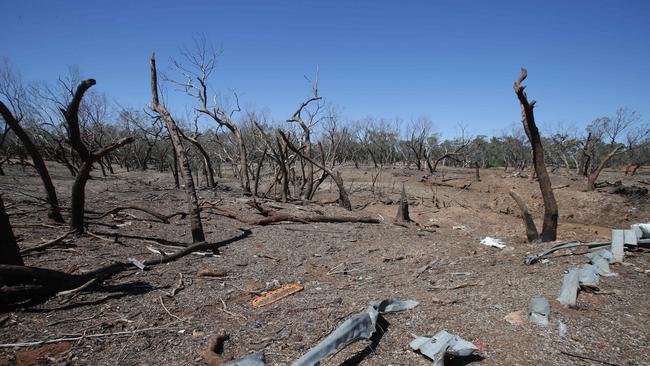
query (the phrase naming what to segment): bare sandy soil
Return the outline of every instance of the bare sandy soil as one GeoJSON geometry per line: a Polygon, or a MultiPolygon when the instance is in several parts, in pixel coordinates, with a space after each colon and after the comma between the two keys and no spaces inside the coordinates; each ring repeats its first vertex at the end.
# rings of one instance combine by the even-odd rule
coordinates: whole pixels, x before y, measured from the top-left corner
{"type": "MultiPolygon", "coordinates": [[[[239,357],[264,348],[270,365],[289,365],[352,314],[365,310],[369,301],[390,298],[414,299],[421,303],[415,309],[386,315],[379,342],[357,342],[328,360],[327,365],[428,365],[431,361],[409,349],[408,344],[416,335],[430,335],[444,329],[482,346],[477,357],[454,364],[499,365],[586,365],[591,364],[650,365],[650,275],[650,251],[627,252],[626,264],[611,267],[617,277],[601,278],[600,294],[580,294],[576,308],[565,308],[556,303],[564,269],[585,263],[584,250],[558,253],[547,262],[526,266],[522,261],[527,253],[537,253],[553,244],[528,245],[519,211],[507,192],[514,188],[527,202],[537,218],[541,218],[542,202],[537,184],[498,169],[481,171],[481,181],[459,189],[473,180],[473,170],[443,168],[440,174],[422,183],[424,172],[400,169],[383,170],[372,192],[371,181],[374,169],[346,169],[344,176],[358,215],[382,216],[382,224],[307,224],[285,223],[261,227],[249,225],[208,212],[203,214],[207,241],[220,242],[242,235],[241,229],[250,229],[249,235],[221,247],[219,256],[191,255],[151,270],[125,272],[72,298],[60,297],[27,309],[12,309],[1,314],[0,343],[27,342],[85,335],[83,339],[32,347],[0,348],[0,365],[66,364],[75,365],[171,365],[206,364],[201,355],[211,337],[224,332],[231,334],[224,353],[239,357]],[[544,328],[527,322],[515,326],[503,318],[514,311],[527,311],[531,297],[546,296],[552,304],[551,324],[544,328]],[[264,308],[253,308],[250,301],[259,293],[273,287],[273,281],[303,284],[304,290],[264,308]],[[397,200],[403,183],[408,193],[412,217],[419,225],[393,226],[397,200]],[[507,246],[502,250],[478,244],[485,235],[502,239],[507,246]],[[224,277],[196,277],[197,271],[205,269],[227,272],[224,277]],[[178,284],[181,273],[185,287],[172,297],[165,294],[178,284]],[[568,337],[559,336],[557,321],[567,324],[568,337]],[[431,188],[429,181],[443,182],[455,186],[431,188]],[[596,359],[600,362],[577,358],[562,352],[596,359]],[[418,273],[428,263],[431,268],[418,273]]],[[[165,225],[141,212],[128,212],[90,221],[89,230],[105,240],[88,235],[68,239],[67,244],[25,256],[26,264],[78,273],[118,260],[155,258],[148,246],[171,252],[191,242],[188,220],[176,217],[165,225]]],[[[560,210],[559,240],[607,240],[611,228],[626,228],[633,223],[650,221],[649,199],[584,191],[586,180],[560,171],[552,176],[554,186],[570,185],[555,191],[560,210]]],[[[106,178],[96,177],[87,186],[88,209],[99,213],[126,203],[147,206],[167,214],[186,209],[183,192],[174,189],[170,175],[148,172],[121,172],[106,178]]],[[[56,237],[68,229],[48,223],[43,205],[30,196],[42,196],[39,179],[33,172],[12,166],[0,180],[0,187],[22,248],[56,237]]],[[[200,198],[254,217],[257,213],[245,204],[234,179],[220,180],[217,191],[200,190],[200,198]]],[[[335,205],[271,204],[298,215],[316,212],[347,214],[335,205]]],[[[58,167],[54,169],[55,183],[65,206],[73,179],[58,167]]],[[[606,171],[601,178],[639,184],[649,176],[625,177],[618,171],[606,171]]],[[[327,182],[318,199],[324,202],[337,197],[327,182]]]]}

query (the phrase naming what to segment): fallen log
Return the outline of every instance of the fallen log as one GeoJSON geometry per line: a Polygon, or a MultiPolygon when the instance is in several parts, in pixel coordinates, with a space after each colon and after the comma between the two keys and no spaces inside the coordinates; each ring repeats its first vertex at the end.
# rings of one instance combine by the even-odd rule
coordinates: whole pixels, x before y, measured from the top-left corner
{"type": "Polygon", "coordinates": [[[298,216],[292,214],[280,213],[274,213],[268,216],[256,219],[254,218],[248,218],[239,213],[218,208],[211,208],[219,215],[231,218],[246,224],[258,226],[264,226],[281,222],[291,222],[307,224],[308,223],[342,223],[346,222],[355,223],[363,223],[378,224],[382,222],[380,219],[371,217],[330,216],[328,215],[298,216]]]}
{"type": "Polygon", "coordinates": [[[378,224],[382,222],[379,218],[369,217],[341,216],[320,215],[300,216],[288,213],[283,213],[271,210],[262,206],[257,201],[249,204],[256,208],[263,217],[257,218],[250,218],[238,212],[228,210],[211,205],[209,208],[205,203],[202,208],[213,209],[215,214],[234,219],[246,224],[258,226],[264,226],[280,222],[311,223],[363,223],[378,224]]]}
{"type": "Polygon", "coordinates": [[[133,210],[143,212],[148,214],[158,219],[162,222],[168,224],[170,219],[176,216],[181,216],[183,219],[187,214],[184,212],[178,212],[168,215],[162,214],[151,209],[139,206],[131,205],[125,206],[119,206],[105,212],[99,216],[92,218],[95,219],[99,219],[107,216],[111,214],[115,214],[121,211],[126,210],[133,210]]]}

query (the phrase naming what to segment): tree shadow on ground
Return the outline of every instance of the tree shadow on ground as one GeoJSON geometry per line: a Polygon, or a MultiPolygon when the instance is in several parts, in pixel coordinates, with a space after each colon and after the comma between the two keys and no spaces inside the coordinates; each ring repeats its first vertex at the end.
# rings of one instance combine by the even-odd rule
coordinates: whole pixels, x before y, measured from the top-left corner
{"type": "MultiPolygon", "coordinates": [[[[142,281],[136,281],[127,283],[112,285],[100,285],[96,286],[85,295],[92,293],[107,293],[109,295],[96,299],[86,301],[64,304],[61,306],[50,308],[27,308],[23,310],[26,312],[39,313],[44,312],[48,312],[60,310],[68,310],[84,306],[89,306],[101,304],[109,300],[122,298],[127,296],[138,295],[142,295],[158,289],[159,288],[142,281]]],[[[22,306],[36,306],[44,303],[52,298],[47,298],[35,299],[31,302],[22,306]]]]}

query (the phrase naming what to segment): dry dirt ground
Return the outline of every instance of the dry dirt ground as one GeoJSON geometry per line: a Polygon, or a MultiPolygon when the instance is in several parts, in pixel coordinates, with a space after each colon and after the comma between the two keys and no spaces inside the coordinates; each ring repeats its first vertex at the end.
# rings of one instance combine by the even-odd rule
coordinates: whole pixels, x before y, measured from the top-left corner
{"type": "MultiPolygon", "coordinates": [[[[481,180],[464,189],[457,188],[473,180],[473,170],[443,168],[432,180],[456,186],[432,188],[417,170],[389,169],[382,171],[372,192],[373,168],[345,170],[346,186],[351,187],[355,215],[379,215],[386,220],[380,224],[309,224],[283,223],[260,228],[207,212],[203,214],[207,241],[220,242],[241,235],[241,229],[250,229],[250,235],[221,247],[219,256],[189,255],[177,261],[145,271],[125,272],[74,297],[58,297],[28,309],[14,309],[0,313],[0,344],[85,336],[79,340],[30,347],[0,348],[0,365],[64,364],[79,365],[206,365],[201,355],[211,337],[224,332],[230,334],[224,352],[239,357],[264,348],[270,365],[289,365],[350,316],[365,309],[369,301],[390,298],[414,299],[420,302],[416,309],[385,315],[379,342],[356,342],[327,361],[326,365],[428,365],[432,362],[407,347],[415,335],[430,335],[444,329],[482,346],[477,357],[449,364],[502,365],[650,365],[650,275],[650,252],[627,252],[626,264],[612,267],[620,275],[601,279],[601,294],[580,294],[576,308],[565,308],[556,303],[564,269],[587,262],[581,250],[551,256],[550,261],[529,266],[522,264],[526,253],[537,253],[553,244],[534,245],[526,243],[523,225],[517,208],[507,192],[514,187],[540,219],[542,206],[538,184],[499,169],[481,171],[481,180]],[[544,328],[527,322],[515,326],[503,319],[511,312],[527,311],[531,297],[546,296],[552,304],[551,324],[544,328]],[[272,286],[275,280],[281,283],[301,283],[305,290],[266,307],[252,308],[251,299],[272,286]],[[409,195],[412,217],[419,225],[404,227],[392,224],[402,183],[409,195]],[[500,237],[508,247],[502,250],[478,244],[484,236],[500,237]],[[205,269],[227,272],[224,277],[196,277],[197,271],[205,269]],[[185,287],[172,297],[166,294],[177,285],[181,274],[185,287]],[[568,336],[560,337],[557,321],[567,324],[568,336]],[[602,361],[591,361],[562,353],[566,352],[602,361]]],[[[97,220],[89,213],[90,231],[106,240],[88,235],[70,238],[64,245],[25,256],[26,264],[78,273],[118,260],[155,258],[148,246],[171,252],[191,242],[188,220],[176,217],[165,225],[141,212],[127,212],[97,220]]],[[[585,180],[559,171],[551,176],[554,186],[570,185],[555,191],[560,211],[559,240],[607,240],[610,228],[626,228],[633,223],[650,221],[648,199],[584,191],[585,180]]],[[[166,214],[186,209],[182,192],[174,189],[169,173],[118,172],[106,178],[97,175],[87,186],[88,209],[99,213],[126,203],[148,206],[166,214]]],[[[49,224],[42,204],[31,196],[42,197],[39,179],[33,172],[12,166],[0,180],[0,188],[22,248],[59,236],[68,229],[49,224]]],[[[233,179],[221,179],[217,190],[200,190],[200,198],[255,217],[233,179]]],[[[299,215],[319,212],[347,214],[335,205],[271,204],[299,215]]],[[[68,193],[73,179],[58,167],[53,167],[56,187],[63,205],[69,205],[68,193]]],[[[649,179],[647,174],[627,179],[619,172],[607,171],[601,179],[631,183],[649,179]]],[[[318,199],[324,202],[337,197],[326,182],[318,199]]]]}

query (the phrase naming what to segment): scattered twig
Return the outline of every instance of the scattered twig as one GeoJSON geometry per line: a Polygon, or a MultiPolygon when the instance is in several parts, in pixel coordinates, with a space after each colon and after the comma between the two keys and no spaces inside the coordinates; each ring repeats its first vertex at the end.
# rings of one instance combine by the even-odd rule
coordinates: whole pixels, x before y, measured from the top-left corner
{"type": "Polygon", "coordinates": [[[606,365],[615,366],[620,366],[620,364],[610,362],[594,358],[588,356],[580,355],[572,353],[565,351],[560,351],[560,353],[569,356],[577,358],[591,361],[601,363],[606,365]]]}
{"type": "Polygon", "coordinates": [[[158,331],[162,330],[167,331],[177,331],[177,329],[168,328],[174,324],[179,322],[175,321],[160,327],[153,327],[137,329],[130,331],[124,331],[107,333],[87,334],[77,336],[65,337],[43,340],[26,342],[8,343],[0,344],[0,348],[29,347],[69,341],[78,341],[87,338],[98,338],[116,336],[122,336],[151,331],[158,331]]]}
{"type": "Polygon", "coordinates": [[[51,246],[53,246],[57,244],[64,239],[69,235],[73,233],[75,231],[67,231],[67,232],[54,239],[51,240],[44,243],[32,246],[28,246],[27,248],[21,250],[20,253],[22,255],[34,251],[38,251],[43,250],[51,246]]]}
{"type": "Polygon", "coordinates": [[[430,287],[429,290],[453,290],[462,288],[466,287],[477,286],[480,284],[478,283],[466,283],[458,285],[449,287],[430,287]]]}
{"type": "Polygon", "coordinates": [[[221,310],[225,313],[234,317],[238,317],[243,319],[246,320],[246,317],[240,314],[237,314],[232,312],[228,310],[226,304],[222,298],[218,299],[221,301],[223,307],[221,310]]]}
{"type": "Polygon", "coordinates": [[[115,242],[115,240],[114,239],[110,239],[93,233],[88,230],[86,230],[85,233],[98,239],[109,242],[115,242]]]}
{"type": "Polygon", "coordinates": [[[179,272],[179,279],[177,283],[171,290],[169,293],[165,292],[165,294],[169,297],[173,297],[184,288],[183,274],[179,272]]]}
{"type": "Polygon", "coordinates": [[[181,318],[171,313],[165,305],[163,300],[161,295],[160,297],[159,295],[159,299],[162,306],[166,313],[172,317],[180,321],[184,321],[181,318]]]}
{"type": "Polygon", "coordinates": [[[76,288],[64,291],[61,291],[56,294],[57,297],[62,296],[72,295],[82,291],[87,288],[89,287],[97,281],[97,278],[93,278],[88,281],[82,285],[76,288]]]}

